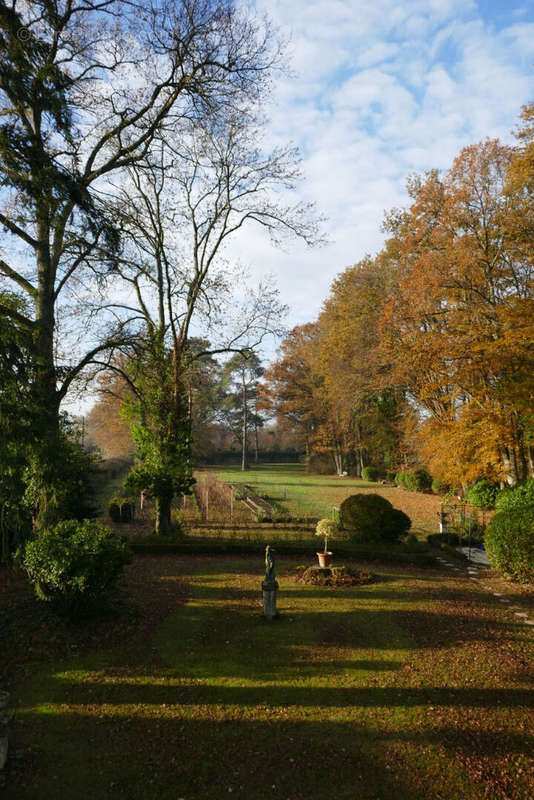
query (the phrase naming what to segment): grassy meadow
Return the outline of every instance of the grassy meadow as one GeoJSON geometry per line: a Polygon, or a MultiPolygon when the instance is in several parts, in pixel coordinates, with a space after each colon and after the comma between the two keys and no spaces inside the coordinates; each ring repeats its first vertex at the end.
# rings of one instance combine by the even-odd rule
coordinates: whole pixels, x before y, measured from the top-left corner
{"type": "Polygon", "coordinates": [[[213,468],[221,480],[235,484],[245,483],[253,487],[257,492],[266,494],[294,515],[314,518],[323,517],[331,517],[333,507],[338,507],[349,495],[361,492],[378,493],[390,501],[394,507],[401,509],[411,517],[414,533],[429,533],[438,531],[438,516],[441,500],[437,495],[413,493],[397,487],[387,486],[350,477],[340,478],[333,475],[315,475],[306,473],[301,464],[260,464],[251,466],[247,472],[241,472],[240,467],[213,468]]]}

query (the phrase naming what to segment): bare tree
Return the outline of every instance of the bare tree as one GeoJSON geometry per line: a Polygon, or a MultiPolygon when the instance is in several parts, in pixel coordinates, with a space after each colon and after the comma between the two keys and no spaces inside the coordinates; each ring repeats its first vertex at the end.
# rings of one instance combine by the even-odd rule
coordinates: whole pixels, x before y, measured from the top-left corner
{"type": "Polygon", "coordinates": [[[280,333],[283,310],[275,288],[266,281],[254,292],[243,288],[243,276],[228,268],[223,256],[225,242],[246,225],[255,224],[265,227],[276,242],[287,234],[302,238],[311,245],[318,240],[318,225],[308,205],[283,203],[276,199],[276,192],[290,191],[299,175],[297,153],[291,148],[283,148],[264,155],[258,147],[259,132],[251,117],[228,114],[227,119],[191,124],[178,143],[168,132],[157,157],[129,169],[130,184],[116,188],[120,195],[120,224],[126,243],[118,263],[118,272],[130,289],[131,301],[108,302],[107,309],[134,329],[141,322],[143,351],[137,360],[135,382],[145,400],[138,405],[136,436],[148,454],[144,460],[158,466],[156,471],[140,471],[139,481],[150,481],[158,509],[157,530],[168,528],[172,493],[187,488],[189,442],[184,432],[190,414],[184,380],[193,361],[222,352],[245,352],[258,345],[268,333],[280,333]],[[209,349],[190,349],[191,337],[201,334],[213,344],[209,349]],[[167,458],[167,475],[175,474],[173,480],[163,481],[160,469],[167,458]],[[157,458],[154,452],[157,440],[161,444],[157,458]],[[175,442],[171,459],[169,442],[175,442]]]}
{"type": "MultiPolygon", "coordinates": [[[[268,27],[236,10],[231,0],[156,0],[148,3],[129,0],[33,0],[7,3],[0,0],[0,187],[0,221],[5,233],[0,261],[0,273],[7,287],[27,297],[30,309],[25,313],[10,305],[0,304],[0,312],[13,319],[31,335],[32,402],[40,412],[39,439],[52,459],[57,442],[59,407],[73,381],[87,365],[121,338],[123,331],[104,327],[100,316],[89,347],[58,366],[56,357],[58,324],[88,276],[99,278],[113,267],[119,236],[107,217],[104,197],[111,177],[149,156],[156,135],[209,113],[213,116],[258,100],[277,56],[277,46],[268,27]]],[[[42,448],[38,460],[47,457],[42,448]]]]}

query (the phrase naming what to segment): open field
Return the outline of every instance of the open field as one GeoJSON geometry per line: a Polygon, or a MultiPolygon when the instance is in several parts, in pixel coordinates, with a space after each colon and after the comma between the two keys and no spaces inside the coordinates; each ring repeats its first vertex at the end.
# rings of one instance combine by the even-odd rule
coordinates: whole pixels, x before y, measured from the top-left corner
{"type": "Polygon", "coordinates": [[[236,484],[243,483],[248,484],[278,502],[294,516],[331,517],[333,507],[338,507],[347,496],[359,492],[370,492],[380,494],[390,501],[394,507],[401,509],[411,517],[414,532],[438,532],[438,516],[441,500],[437,495],[413,493],[397,487],[385,486],[348,477],[340,478],[335,476],[313,475],[306,473],[300,464],[262,464],[252,467],[246,472],[241,472],[238,467],[213,468],[221,479],[227,482],[236,484]]]}
{"type": "MultiPolygon", "coordinates": [[[[494,579],[488,571],[478,583],[461,571],[373,565],[378,581],[367,586],[339,589],[298,585],[291,572],[303,559],[282,558],[277,562],[280,620],[268,624],[261,616],[260,583],[264,566],[261,557],[148,556],[135,558],[121,582],[123,597],[110,617],[74,625],[60,622],[36,604],[21,573],[4,570],[0,580],[0,682],[14,695],[11,756],[0,785],[4,800],[48,799],[209,800],[223,796],[254,800],[271,796],[292,800],[302,797],[352,799],[454,798],[527,800],[534,795],[534,630],[489,591],[494,579]]],[[[499,586],[513,604],[527,609],[533,604],[532,591],[499,586]]]]}

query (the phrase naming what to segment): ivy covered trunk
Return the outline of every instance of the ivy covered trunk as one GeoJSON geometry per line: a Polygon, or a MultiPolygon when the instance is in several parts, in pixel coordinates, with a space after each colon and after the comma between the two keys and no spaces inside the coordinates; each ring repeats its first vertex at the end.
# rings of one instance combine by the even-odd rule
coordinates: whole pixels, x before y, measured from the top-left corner
{"type": "Polygon", "coordinates": [[[155,524],[155,531],[156,535],[166,535],[171,529],[171,518],[172,494],[161,492],[155,499],[155,509],[156,513],[155,524]]]}
{"type": "Polygon", "coordinates": [[[38,284],[35,294],[35,323],[32,348],[32,369],[30,397],[30,411],[34,433],[29,444],[30,456],[27,498],[31,504],[34,526],[56,522],[61,516],[61,499],[65,500],[62,484],[62,470],[59,400],[54,354],[55,318],[54,310],[55,300],[54,292],[55,274],[50,255],[48,225],[41,221],[37,227],[39,235],[39,246],[37,255],[38,273],[38,284]]]}

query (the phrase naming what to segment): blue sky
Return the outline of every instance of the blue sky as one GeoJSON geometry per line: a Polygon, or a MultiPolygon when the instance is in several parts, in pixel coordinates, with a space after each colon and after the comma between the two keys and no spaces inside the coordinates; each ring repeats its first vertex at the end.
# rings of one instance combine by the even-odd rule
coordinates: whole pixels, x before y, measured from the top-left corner
{"type": "Polygon", "coordinates": [[[534,3],[481,0],[370,0],[256,0],[255,7],[269,15],[289,42],[290,61],[295,74],[290,80],[281,76],[273,93],[268,137],[273,142],[291,141],[300,146],[306,178],[300,190],[302,197],[316,201],[319,211],[328,217],[329,245],[313,252],[297,244],[288,252],[275,251],[259,232],[249,230],[232,249],[234,255],[249,265],[257,276],[272,271],[291,310],[289,325],[315,319],[335,274],[381,246],[380,224],[385,210],[406,204],[405,183],[407,175],[434,167],[446,169],[463,146],[490,136],[512,141],[522,104],[534,99],[534,3]]]}

